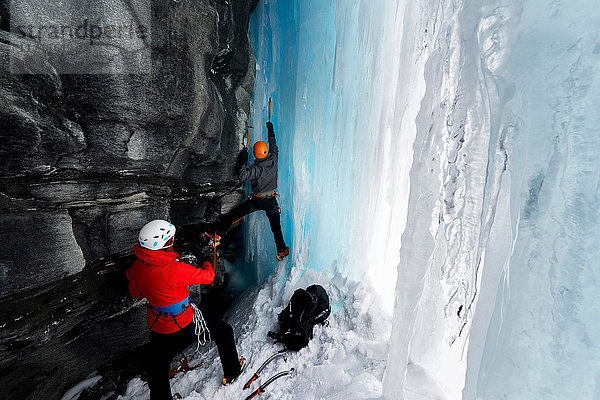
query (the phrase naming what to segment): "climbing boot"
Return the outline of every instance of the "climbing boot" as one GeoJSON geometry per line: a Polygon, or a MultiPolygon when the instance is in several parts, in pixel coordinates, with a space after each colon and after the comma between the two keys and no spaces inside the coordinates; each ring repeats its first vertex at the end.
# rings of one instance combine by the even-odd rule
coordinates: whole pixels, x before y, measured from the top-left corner
{"type": "Polygon", "coordinates": [[[277,253],[276,257],[279,262],[289,255],[289,247],[286,247],[285,249],[280,252],[277,253]]]}
{"type": "Polygon", "coordinates": [[[239,360],[240,365],[240,369],[239,373],[235,376],[230,378],[223,377],[222,381],[222,385],[225,386],[230,384],[234,382],[242,373],[245,368],[246,362],[244,357],[241,357],[239,360]]]}

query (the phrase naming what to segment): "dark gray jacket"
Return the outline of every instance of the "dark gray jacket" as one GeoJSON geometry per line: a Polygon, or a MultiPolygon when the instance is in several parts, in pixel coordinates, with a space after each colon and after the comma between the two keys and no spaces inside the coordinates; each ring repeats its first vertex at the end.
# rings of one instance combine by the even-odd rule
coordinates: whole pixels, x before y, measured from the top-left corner
{"type": "Polygon", "coordinates": [[[239,180],[244,181],[250,180],[253,193],[259,194],[277,189],[277,176],[278,170],[277,166],[278,158],[278,149],[274,132],[272,128],[268,130],[268,138],[269,154],[264,159],[256,159],[253,164],[247,167],[248,157],[248,151],[243,149],[238,158],[238,166],[237,171],[239,180]]]}

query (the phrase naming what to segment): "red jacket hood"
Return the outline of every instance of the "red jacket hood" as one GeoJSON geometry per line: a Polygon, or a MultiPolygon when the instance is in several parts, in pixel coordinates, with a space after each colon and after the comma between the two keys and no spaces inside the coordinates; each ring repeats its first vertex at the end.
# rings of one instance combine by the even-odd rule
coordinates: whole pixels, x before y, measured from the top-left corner
{"type": "Polygon", "coordinates": [[[151,250],[144,248],[137,244],[133,248],[134,254],[140,259],[153,265],[158,266],[164,266],[174,262],[172,261],[179,257],[177,253],[173,251],[159,250],[151,250]]]}

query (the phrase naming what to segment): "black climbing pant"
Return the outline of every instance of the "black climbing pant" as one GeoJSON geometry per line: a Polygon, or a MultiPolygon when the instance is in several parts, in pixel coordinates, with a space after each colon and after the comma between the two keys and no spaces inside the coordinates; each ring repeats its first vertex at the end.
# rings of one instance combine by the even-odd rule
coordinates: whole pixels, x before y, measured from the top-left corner
{"type": "Polygon", "coordinates": [[[217,231],[221,236],[225,236],[231,225],[241,219],[246,215],[259,210],[265,211],[270,224],[271,230],[273,234],[278,254],[286,248],[281,228],[280,217],[280,211],[278,203],[275,196],[269,196],[259,197],[252,195],[251,198],[241,203],[228,213],[220,217],[217,223],[217,231]]]}
{"type": "MultiPolygon", "coordinates": [[[[146,365],[148,369],[148,380],[151,400],[172,400],[172,396],[169,381],[169,372],[170,364],[174,356],[183,352],[186,348],[197,340],[194,330],[196,324],[192,322],[179,331],[169,334],[161,334],[150,330],[150,342],[146,352],[146,365]]],[[[216,317],[205,314],[204,317],[212,340],[216,344],[221,361],[224,377],[233,378],[240,374],[240,365],[234,339],[233,329],[228,323],[216,317]]]]}

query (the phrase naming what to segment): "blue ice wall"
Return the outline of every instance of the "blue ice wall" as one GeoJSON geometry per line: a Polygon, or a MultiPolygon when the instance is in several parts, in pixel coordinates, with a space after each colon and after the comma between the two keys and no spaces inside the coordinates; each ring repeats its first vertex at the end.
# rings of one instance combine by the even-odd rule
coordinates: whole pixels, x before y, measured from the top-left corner
{"type": "MultiPolygon", "coordinates": [[[[394,280],[389,265],[399,265],[391,256],[401,250],[395,226],[404,231],[407,160],[410,166],[412,142],[404,134],[416,128],[415,146],[423,149],[412,165],[410,187],[413,203],[406,211],[409,222],[401,278],[396,294],[395,336],[391,341],[394,354],[385,392],[402,399],[402,391],[393,385],[403,379],[409,362],[422,368],[452,399],[464,388],[464,399],[600,398],[600,326],[595,315],[600,300],[599,275],[600,113],[599,63],[600,59],[600,7],[590,1],[488,0],[482,2],[429,0],[405,1],[262,0],[251,18],[251,36],[258,67],[252,106],[253,141],[266,138],[267,100],[273,98],[273,120],[280,149],[279,189],[284,235],[292,250],[289,263],[302,268],[340,272],[358,280],[384,272],[377,289],[394,280]],[[427,93],[416,90],[426,80],[427,93]]],[[[248,220],[248,262],[254,265],[258,283],[274,269],[274,244],[264,215],[252,215],[248,220]]]]}
{"type": "MultiPolygon", "coordinates": [[[[360,193],[361,181],[355,178],[357,158],[354,149],[358,142],[372,140],[358,131],[356,115],[347,115],[358,109],[344,103],[359,91],[359,80],[354,79],[341,90],[335,73],[357,76],[360,72],[355,54],[352,60],[335,59],[348,56],[335,51],[340,48],[337,37],[340,26],[336,16],[336,1],[302,2],[262,1],[252,15],[250,35],[257,59],[257,78],[252,100],[252,125],[259,127],[253,131],[252,142],[266,136],[264,125],[269,96],[273,98],[272,117],[280,149],[279,198],[285,235],[292,248],[291,262],[317,270],[329,268],[351,272],[352,268],[347,268],[348,248],[352,240],[352,216],[360,193]],[[336,63],[349,60],[342,71],[336,71],[336,63]]],[[[270,231],[256,221],[256,228],[250,236],[259,241],[251,244],[250,248],[260,248],[260,242],[267,242],[271,246],[270,231]]],[[[356,48],[357,42],[351,41],[346,49],[356,48]]],[[[260,254],[252,254],[251,260],[260,260],[260,254]]],[[[272,267],[260,273],[266,276],[272,267]]],[[[258,269],[262,269],[265,263],[259,262],[258,269]]],[[[270,246],[266,252],[273,253],[270,246]]]]}
{"type": "MultiPolygon", "coordinates": [[[[296,50],[298,46],[297,41],[298,10],[295,2],[267,2],[261,1],[250,17],[250,38],[257,64],[256,81],[251,100],[251,112],[249,124],[255,128],[250,130],[250,145],[259,140],[267,141],[266,123],[269,115],[269,98],[272,98],[271,121],[274,126],[279,152],[279,163],[278,188],[282,228],[286,244],[291,247],[292,229],[291,219],[292,199],[290,187],[293,183],[293,176],[289,171],[291,160],[295,127],[296,77],[298,58],[296,50]]],[[[246,263],[249,270],[256,271],[256,282],[261,283],[273,272],[276,264],[275,257],[276,250],[266,216],[261,212],[246,217],[247,246],[246,263]]]]}

